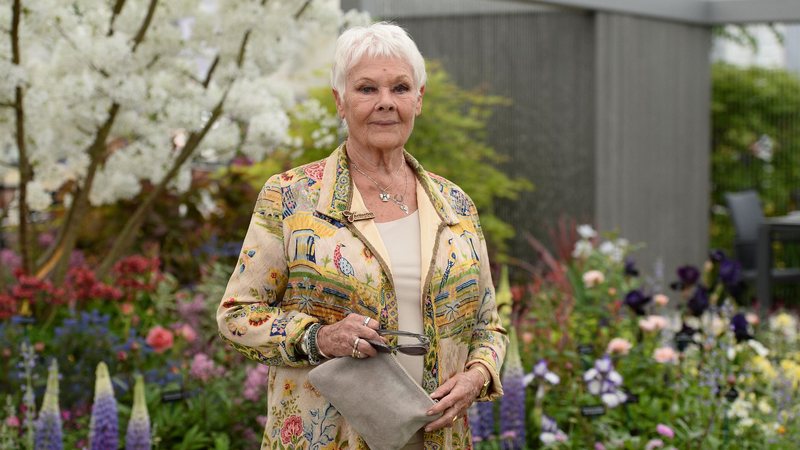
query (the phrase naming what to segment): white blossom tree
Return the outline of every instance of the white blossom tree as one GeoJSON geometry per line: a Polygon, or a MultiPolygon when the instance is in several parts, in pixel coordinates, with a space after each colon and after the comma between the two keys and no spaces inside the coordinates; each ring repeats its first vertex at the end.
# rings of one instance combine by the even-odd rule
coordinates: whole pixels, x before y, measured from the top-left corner
{"type": "Polygon", "coordinates": [[[19,183],[13,208],[25,270],[38,275],[63,274],[81,223],[90,207],[132,198],[140,193],[144,182],[153,186],[126,222],[98,269],[102,275],[130,245],[152,205],[166,190],[184,191],[190,186],[192,162],[199,160],[228,161],[237,150],[258,161],[287,139],[288,113],[296,97],[294,78],[299,76],[304,56],[333,39],[344,22],[365,21],[358,13],[343,15],[336,0],[12,0],[10,7],[0,6],[0,29],[6,38],[0,42],[0,180],[4,171],[19,171],[19,183]],[[48,211],[62,212],[58,236],[50,249],[34,261],[28,243],[32,241],[31,212],[48,211]]]}

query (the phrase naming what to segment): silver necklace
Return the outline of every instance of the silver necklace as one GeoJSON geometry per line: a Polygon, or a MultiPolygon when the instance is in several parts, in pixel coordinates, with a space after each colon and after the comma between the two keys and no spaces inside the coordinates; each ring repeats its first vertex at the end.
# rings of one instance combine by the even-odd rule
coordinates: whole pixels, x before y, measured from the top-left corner
{"type": "MultiPolygon", "coordinates": [[[[360,168],[355,161],[351,161],[354,168],[372,182],[379,190],[379,197],[381,201],[386,202],[391,201],[398,205],[398,206],[405,214],[409,214],[409,207],[403,202],[407,187],[407,174],[403,171],[403,177],[404,183],[402,193],[391,195],[388,190],[394,182],[394,176],[391,184],[384,188],[374,179],[360,168]]],[[[402,168],[403,164],[399,166],[402,168]]]]}

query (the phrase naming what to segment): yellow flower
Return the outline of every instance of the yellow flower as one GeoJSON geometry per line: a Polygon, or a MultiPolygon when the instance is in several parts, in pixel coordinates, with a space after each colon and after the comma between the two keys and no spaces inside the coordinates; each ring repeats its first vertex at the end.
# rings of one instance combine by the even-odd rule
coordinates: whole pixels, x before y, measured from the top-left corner
{"type": "Polygon", "coordinates": [[[797,389],[800,384],[800,365],[794,361],[787,359],[783,359],[780,363],[781,368],[783,371],[786,378],[790,380],[794,388],[797,389]]]}
{"type": "Polygon", "coordinates": [[[755,370],[761,373],[766,379],[770,381],[774,380],[777,376],[777,372],[768,359],[762,356],[756,355],[752,359],[753,366],[755,370]]]}
{"type": "Polygon", "coordinates": [[[291,394],[293,390],[294,390],[296,386],[294,382],[288,379],[284,381],[283,389],[284,387],[284,392],[291,394]]]}

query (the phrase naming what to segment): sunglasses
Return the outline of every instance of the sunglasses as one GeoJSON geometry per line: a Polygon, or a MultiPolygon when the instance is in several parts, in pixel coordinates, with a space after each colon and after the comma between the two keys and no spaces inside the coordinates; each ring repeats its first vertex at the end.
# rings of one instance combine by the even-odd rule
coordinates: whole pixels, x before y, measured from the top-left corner
{"type": "Polygon", "coordinates": [[[388,345],[380,341],[370,340],[366,341],[375,348],[378,352],[385,353],[391,353],[400,352],[409,355],[424,355],[428,352],[430,344],[429,338],[425,335],[403,331],[387,330],[376,330],[379,335],[384,336],[395,336],[412,337],[418,339],[420,343],[408,344],[388,345]]]}

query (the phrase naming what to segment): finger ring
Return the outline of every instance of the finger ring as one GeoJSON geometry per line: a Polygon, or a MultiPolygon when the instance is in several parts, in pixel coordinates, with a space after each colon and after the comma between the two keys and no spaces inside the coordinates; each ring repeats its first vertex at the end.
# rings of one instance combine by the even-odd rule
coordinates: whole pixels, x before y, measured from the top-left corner
{"type": "Polygon", "coordinates": [[[370,317],[365,317],[364,322],[363,320],[363,325],[366,326],[368,326],[368,324],[371,319],[370,317]]]}
{"type": "Polygon", "coordinates": [[[354,347],[352,352],[351,355],[353,358],[357,358],[357,354],[358,350],[354,347]]]}
{"type": "Polygon", "coordinates": [[[357,350],[358,345],[361,339],[360,337],[356,337],[353,346],[354,350],[357,350]]]}
{"type": "Polygon", "coordinates": [[[361,359],[363,356],[362,352],[361,352],[358,350],[356,350],[356,357],[357,359],[361,359]]]}
{"type": "Polygon", "coordinates": [[[456,415],[453,419],[452,423],[453,422],[454,424],[458,419],[458,415],[456,415]]]}

